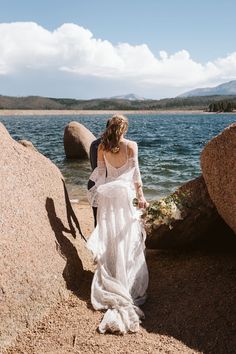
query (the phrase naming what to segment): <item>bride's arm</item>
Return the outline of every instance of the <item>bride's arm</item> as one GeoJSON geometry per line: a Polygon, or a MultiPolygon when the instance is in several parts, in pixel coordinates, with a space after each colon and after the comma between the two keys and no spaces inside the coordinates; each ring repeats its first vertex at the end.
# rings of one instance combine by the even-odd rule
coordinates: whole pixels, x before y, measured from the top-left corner
{"type": "Polygon", "coordinates": [[[128,145],[128,152],[129,158],[133,167],[135,168],[134,171],[134,182],[136,193],[136,194],[138,201],[138,207],[141,208],[145,208],[149,205],[145,198],[143,193],[141,176],[139,167],[138,158],[138,147],[136,142],[130,142],[128,145]]]}

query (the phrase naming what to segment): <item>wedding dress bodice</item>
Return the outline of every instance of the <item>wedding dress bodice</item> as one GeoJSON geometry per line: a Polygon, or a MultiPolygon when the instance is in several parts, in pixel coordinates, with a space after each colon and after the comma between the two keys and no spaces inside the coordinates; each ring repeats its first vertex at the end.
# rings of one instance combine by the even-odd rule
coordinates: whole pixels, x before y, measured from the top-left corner
{"type": "Polygon", "coordinates": [[[114,167],[110,161],[109,163],[109,159],[105,151],[103,155],[108,177],[109,178],[115,178],[120,176],[120,175],[133,168],[135,168],[135,171],[134,182],[138,182],[142,183],[139,169],[137,151],[137,144],[135,153],[133,157],[129,157],[128,154],[128,146],[129,140],[124,140],[125,146],[124,153],[123,151],[123,156],[126,161],[119,167],[114,167]]]}
{"type": "Polygon", "coordinates": [[[107,177],[110,178],[116,178],[120,176],[123,173],[129,169],[129,161],[128,157],[127,160],[123,165],[119,167],[115,167],[109,162],[104,154],[105,165],[106,167],[107,173],[107,177]]]}
{"type": "Polygon", "coordinates": [[[126,161],[123,165],[119,167],[115,167],[109,162],[105,152],[103,155],[104,159],[97,162],[97,166],[94,170],[90,176],[90,180],[91,180],[96,184],[91,188],[87,192],[89,202],[92,206],[97,207],[98,205],[98,199],[97,188],[102,184],[116,180],[118,177],[118,179],[127,173],[127,172],[132,171],[132,179],[133,183],[132,187],[134,188],[134,183],[138,183],[142,185],[142,183],[139,166],[138,159],[137,148],[133,157],[129,157],[127,151],[127,146],[130,140],[124,140],[126,147],[125,152],[126,150],[126,161]]]}

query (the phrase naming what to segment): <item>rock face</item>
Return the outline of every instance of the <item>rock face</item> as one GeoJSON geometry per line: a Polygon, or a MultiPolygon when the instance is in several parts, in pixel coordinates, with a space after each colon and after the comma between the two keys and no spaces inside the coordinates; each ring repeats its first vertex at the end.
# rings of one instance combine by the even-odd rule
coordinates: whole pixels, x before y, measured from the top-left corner
{"type": "Polygon", "coordinates": [[[79,286],[83,267],[77,252],[78,245],[84,246],[84,242],[79,235],[79,224],[72,210],[60,171],[51,161],[39,153],[26,148],[11,138],[4,126],[0,122],[0,196],[0,248],[1,252],[0,263],[0,349],[6,348],[22,330],[33,325],[38,320],[60,299],[68,295],[67,289],[73,289],[79,286]]]}
{"type": "Polygon", "coordinates": [[[32,142],[27,140],[19,140],[18,143],[19,143],[25,147],[34,151],[38,151],[37,150],[34,146],[32,142]]]}
{"type": "MultiPolygon", "coordinates": [[[[203,177],[201,176],[188,182],[179,188],[173,195],[182,196],[183,202],[182,201],[183,208],[181,212],[183,219],[174,221],[171,230],[167,224],[157,225],[153,222],[147,229],[147,235],[146,244],[147,248],[156,249],[172,249],[186,247],[195,247],[202,243],[213,245],[217,243],[224,242],[224,238],[229,237],[231,243],[231,230],[224,222],[217,212],[217,211],[209,196],[203,177]]],[[[147,221],[148,216],[147,214],[146,219],[147,221]]]]}
{"type": "Polygon", "coordinates": [[[81,124],[73,121],[68,124],[65,128],[64,133],[64,147],[65,153],[67,158],[76,158],[85,159],[89,157],[89,151],[91,143],[97,138],[85,127],[81,124]]]}
{"type": "Polygon", "coordinates": [[[236,234],[236,122],[227,128],[220,134],[211,140],[204,148],[201,155],[201,166],[206,183],[210,196],[216,207],[219,213],[225,221],[232,229],[236,234]]]}

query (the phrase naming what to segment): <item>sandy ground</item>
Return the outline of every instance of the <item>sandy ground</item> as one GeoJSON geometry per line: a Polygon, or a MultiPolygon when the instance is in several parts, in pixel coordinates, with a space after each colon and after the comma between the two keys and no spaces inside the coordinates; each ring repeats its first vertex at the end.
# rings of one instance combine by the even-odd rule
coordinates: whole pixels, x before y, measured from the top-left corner
{"type": "MultiPolygon", "coordinates": [[[[222,250],[213,250],[200,249],[191,251],[146,251],[150,275],[150,282],[148,292],[148,300],[143,307],[146,317],[139,332],[135,334],[127,334],[123,336],[109,334],[101,335],[96,330],[103,313],[93,310],[90,301],[90,290],[94,269],[91,257],[82,250],[78,250],[85,269],[83,280],[76,291],[70,293],[68,300],[57,304],[46,317],[18,337],[14,347],[8,349],[4,354],[28,354],[105,353],[129,353],[145,354],[166,353],[170,354],[179,353],[183,354],[188,353],[224,354],[235,353],[236,343],[236,313],[235,309],[236,291],[236,250],[231,250],[225,245],[222,250]]],[[[92,230],[92,212],[87,204],[73,205],[84,235],[88,236],[92,230]]]]}
{"type": "Polygon", "coordinates": [[[186,114],[212,114],[201,110],[152,110],[118,110],[120,111],[114,110],[10,110],[0,109],[0,116],[13,116],[15,115],[19,116],[24,115],[37,115],[35,116],[42,115],[92,115],[96,114],[96,115],[100,114],[102,115],[107,114],[111,114],[112,115],[117,113],[130,114],[186,114]]]}

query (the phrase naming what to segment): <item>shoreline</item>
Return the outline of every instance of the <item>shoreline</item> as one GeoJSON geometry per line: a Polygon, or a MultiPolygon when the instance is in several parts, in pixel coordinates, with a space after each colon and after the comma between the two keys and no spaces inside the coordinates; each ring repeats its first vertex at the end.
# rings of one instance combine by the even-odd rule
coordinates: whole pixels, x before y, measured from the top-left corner
{"type": "Polygon", "coordinates": [[[37,116],[44,115],[99,115],[123,113],[124,114],[210,114],[208,115],[217,114],[236,114],[236,112],[227,113],[223,113],[208,112],[201,110],[43,110],[39,109],[39,110],[32,109],[27,110],[23,109],[0,109],[0,116],[29,116],[33,115],[37,116]]]}

